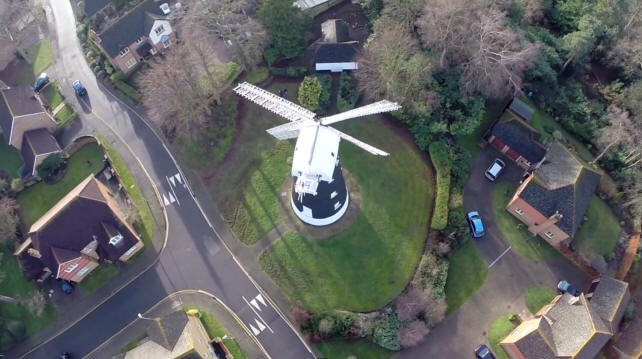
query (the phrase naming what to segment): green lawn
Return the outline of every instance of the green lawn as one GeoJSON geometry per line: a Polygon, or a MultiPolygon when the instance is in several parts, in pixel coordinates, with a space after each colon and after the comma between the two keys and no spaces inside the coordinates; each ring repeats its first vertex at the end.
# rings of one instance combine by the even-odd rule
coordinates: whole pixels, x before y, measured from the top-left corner
{"type": "Polygon", "coordinates": [[[269,74],[269,70],[265,67],[259,67],[248,73],[245,79],[245,81],[246,81],[252,84],[256,84],[260,83],[264,81],[268,78],[269,74]]]}
{"type": "Polygon", "coordinates": [[[550,302],[556,295],[556,294],[552,289],[547,286],[541,285],[535,285],[528,289],[525,295],[525,299],[526,305],[530,312],[533,314],[537,313],[542,307],[550,302]]]}
{"type": "Polygon", "coordinates": [[[10,146],[5,142],[4,138],[0,138],[0,172],[6,172],[10,177],[15,178],[19,177],[19,172],[23,164],[20,154],[14,147],[10,146]]]}
{"type": "Polygon", "coordinates": [[[42,72],[52,64],[52,54],[50,40],[46,38],[40,41],[32,46],[28,51],[28,55],[32,63],[32,67],[33,75],[36,76],[42,72]]]}
{"type": "Polygon", "coordinates": [[[58,183],[51,185],[42,182],[28,188],[18,195],[18,199],[21,209],[22,217],[26,227],[29,228],[33,223],[72,189],[86,178],[91,173],[95,174],[104,167],[103,158],[103,150],[96,144],[89,144],[84,146],[73,155],[68,161],[66,174],[58,183]],[[91,162],[89,165],[87,161],[91,162]]]}
{"type": "Polygon", "coordinates": [[[365,341],[342,341],[334,340],[316,344],[316,348],[323,358],[328,359],[387,359],[392,357],[395,353],[387,350],[375,344],[365,341]]]}
{"type": "Polygon", "coordinates": [[[586,216],[588,219],[581,227],[577,233],[573,241],[574,246],[581,252],[590,252],[604,256],[613,253],[621,228],[617,219],[607,204],[595,194],[589,206],[586,216]]]}
{"type": "MultiPolygon", "coordinates": [[[[221,338],[225,335],[229,335],[226,329],[209,313],[201,310],[197,308],[186,308],[186,310],[195,309],[199,311],[200,319],[210,338],[221,337],[221,338]]],[[[243,352],[237,342],[231,338],[226,339],[222,339],[225,345],[235,359],[247,359],[247,356],[243,352]]]]}
{"type": "Polygon", "coordinates": [[[446,299],[448,306],[448,313],[451,313],[460,307],[482,287],[486,279],[488,270],[485,262],[472,240],[469,240],[452,254],[448,261],[450,261],[447,281],[445,289],[446,293],[446,299]]]}
{"type": "MultiPolygon", "coordinates": [[[[37,289],[34,283],[26,280],[22,274],[16,259],[8,249],[0,246],[0,273],[2,273],[2,281],[0,281],[0,294],[20,299],[25,299],[30,298],[37,289]]],[[[52,305],[47,305],[42,315],[39,317],[30,313],[24,306],[0,302],[0,317],[10,319],[22,321],[26,327],[26,335],[31,335],[41,330],[56,319],[56,313],[52,305]]]]}
{"type": "MultiPolygon", "coordinates": [[[[338,128],[390,153],[388,157],[373,156],[345,141],[340,144],[340,156],[343,165],[355,178],[360,188],[362,201],[356,222],[342,234],[324,240],[308,240],[297,234],[288,234],[260,256],[260,262],[263,268],[293,300],[314,311],[341,309],[368,311],[377,309],[394,299],[404,288],[413,274],[422,252],[432,211],[434,194],[433,171],[412,143],[408,143],[377,118],[364,118],[341,123],[338,128]]],[[[274,165],[285,166],[281,181],[288,175],[289,165],[281,159],[274,165]]]]}
{"type": "Polygon", "coordinates": [[[81,283],[80,281],[80,286],[85,294],[89,294],[93,293],[109,280],[118,274],[118,268],[114,265],[106,262],[102,262],[99,266],[92,271],[81,283]]]}
{"type": "Polygon", "coordinates": [[[56,113],[55,118],[57,123],[59,127],[63,127],[67,126],[70,122],[76,118],[77,114],[68,104],[66,104],[56,113]]]}
{"type": "Polygon", "coordinates": [[[56,108],[60,104],[64,101],[64,96],[59,92],[58,86],[56,82],[51,82],[43,89],[39,92],[45,97],[51,106],[52,110],[56,108]]]}
{"type": "Polygon", "coordinates": [[[507,355],[499,343],[515,328],[518,326],[514,323],[509,320],[515,314],[509,313],[503,314],[492,322],[488,330],[488,335],[487,335],[490,346],[495,355],[497,359],[509,359],[507,355]]]}
{"type": "Polygon", "coordinates": [[[515,192],[516,187],[510,183],[500,182],[495,185],[493,192],[493,203],[495,222],[505,238],[516,252],[525,257],[535,261],[550,259],[559,253],[541,238],[531,235],[523,224],[507,212],[505,208],[515,192]]]}

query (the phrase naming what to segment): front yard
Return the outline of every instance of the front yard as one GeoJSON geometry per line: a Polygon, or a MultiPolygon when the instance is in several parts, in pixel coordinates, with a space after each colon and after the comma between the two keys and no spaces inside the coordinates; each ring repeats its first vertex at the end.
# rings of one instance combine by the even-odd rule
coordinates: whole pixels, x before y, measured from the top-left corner
{"type": "Polygon", "coordinates": [[[95,174],[104,167],[103,157],[104,153],[100,147],[96,144],[92,143],[84,146],[68,159],[66,172],[63,178],[58,182],[52,185],[41,182],[26,189],[18,195],[18,201],[20,205],[23,220],[26,227],[28,228],[40,217],[63,197],[72,189],[86,178],[90,174],[95,174]]]}
{"type": "Polygon", "coordinates": [[[582,254],[595,254],[607,257],[613,255],[614,249],[617,243],[621,228],[617,219],[607,204],[595,194],[591,201],[586,215],[587,219],[580,228],[575,237],[572,243],[582,254]]]}
{"type": "Polygon", "coordinates": [[[449,266],[448,277],[445,288],[446,292],[446,299],[448,306],[448,313],[451,313],[460,307],[481,288],[486,280],[488,270],[485,262],[472,240],[468,240],[450,256],[449,260],[450,264],[449,266]]]}
{"type": "Polygon", "coordinates": [[[77,114],[68,104],[65,104],[54,116],[59,127],[66,127],[70,122],[76,118],[77,114]]]}
{"type": "Polygon", "coordinates": [[[519,317],[512,313],[505,313],[492,322],[488,330],[488,341],[497,359],[509,359],[507,355],[499,343],[515,328],[517,327],[519,323],[512,319],[516,319],[519,317]]]}
{"type": "Polygon", "coordinates": [[[118,274],[118,268],[114,265],[110,263],[103,262],[97,267],[84,279],[79,284],[81,288],[85,294],[90,294],[94,292],[98,289],[110,279],[118,274]]]}
{"type": "Polygon", "coordinates": [[[394,353],[379,346],[366,341],[358,341],[352,342],[336,340],[319,343],[315,346],[323,358],[334,359],[387,359],[392,357],[394,353]]]}
{"type": "Polygon", "coordinates": [[[512,197],[516,189],[515,185],[505,182],[500,182],[495,185],[493,191],[493,205],[495,221],[503,235],[515,251],[521,255],[527,258],[535,261],[546,260],[554,257],[558,254],[557,251],[542,239],[531,234],[524,225],[506,211],[505,207],[512,197]]]}
{"type": "Polygon", "coordinates": [[[525,299],[526,305],[530,312],[533,314],[537,313],[543,306],[551,302],[551,300],[557,295],[552,289],[547,286],[541,285],[535,285],[528,289],[525,295],[525,299]]]}
{"type": "Polygon", "coordinates": [[[234,339],[229,336],[227,331],[210,313],[200,310],[196,308],[186,308],[187,311],[192,310],[197,310],[199,313],[200,320],[204,327],[211,340],[217,337],[223,338],[225,335],[226,337],[223,341],[225,345],[232,355],[234,359],[247,359],[247,356],[243,352],[238,344],[234,339]]]}
{"type": "Polygon", "coordinates": [[[51,105],[52,110],[56,108],[59,104],[63,103],[64,97],[60,92],[58,87],[57,82],[54,81],[45,86],[39,93],[44,96],[47,101],[51,105]]]}

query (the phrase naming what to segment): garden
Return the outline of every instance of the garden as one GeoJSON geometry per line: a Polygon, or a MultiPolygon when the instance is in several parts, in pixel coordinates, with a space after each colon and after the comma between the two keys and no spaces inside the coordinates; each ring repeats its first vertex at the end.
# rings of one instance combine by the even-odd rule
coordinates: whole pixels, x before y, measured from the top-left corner
{"type": "Polygon", "coordinates": [[[194,308],[186,308],[186,312],[196,312],[208,335],[212,339],[217,338],[215,337],[224,338],[223,342],[234,359],[247,359],[247,356],[243,352],[235,339],[229,336],[227,331],[210,313],[194,308]]]}

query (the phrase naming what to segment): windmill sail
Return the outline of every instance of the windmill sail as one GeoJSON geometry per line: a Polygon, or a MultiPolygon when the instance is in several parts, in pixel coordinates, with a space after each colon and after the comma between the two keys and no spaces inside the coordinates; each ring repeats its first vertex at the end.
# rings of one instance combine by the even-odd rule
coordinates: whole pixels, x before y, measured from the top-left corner
{"type": "Polygon", "coordinates": [[[360,107],[331,116],[322,118],[320,120],[321,125],[327,125],[342,121],[353,118],[386,112],[394,111],[399,109],[402,107],[397,103],[386,100],[382,100],[365,106],[360,107]]]}
{"type": "Polygon", "coordinates": [[[238,85],[233,90],[238,94],[276,114],[285,118],[291,121],[308,120],[312,120],[315,118],[316,114],[296,104],[270,92],[245,82],[238,85]]]}
{"type": "Polygon", "coordinates": [[[344,133],[331,127],[325,127],[335,133],[343,139],[353,143],[353,144],[374,155],[386,156],[390,155],[388,153],[366,143],[344,133]]]}

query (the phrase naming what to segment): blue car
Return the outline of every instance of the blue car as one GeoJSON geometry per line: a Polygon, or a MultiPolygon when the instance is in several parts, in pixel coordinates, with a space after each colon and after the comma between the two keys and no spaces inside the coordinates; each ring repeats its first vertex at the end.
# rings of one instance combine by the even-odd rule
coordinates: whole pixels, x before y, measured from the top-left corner
{"type": "Polygon", "coordinates": [[[473,238],[482,238],[485,234],[484,228],[481,217],[477,211],[472,211],[467,214],[467,221],[471,230],[473,238]]]}
{"type": "Polygon", "coordinates": [[[35,92],[39,92],[49,81],[49,76],[45,73],[41,73],[35,80],[33,85],[32,86],[32,87],[35,92]]]}
{"type": "Polygon", "coordinates": [[[481,345],[475,349],[475,354],[477,359],[495,359],[495,357],[491,351],[488,347],[488,346],[481,344],[483,345],[481,345]]]}
{"type": "Polygon", "coordinates": [[[83,96],[87,94],[87,92],[83,85],[81,84],[79,80],[75,80],[72,85],[77,96],[83,96]]]}

